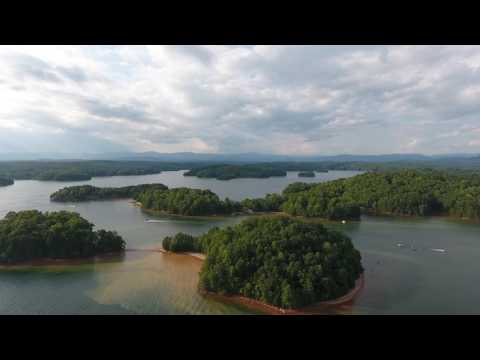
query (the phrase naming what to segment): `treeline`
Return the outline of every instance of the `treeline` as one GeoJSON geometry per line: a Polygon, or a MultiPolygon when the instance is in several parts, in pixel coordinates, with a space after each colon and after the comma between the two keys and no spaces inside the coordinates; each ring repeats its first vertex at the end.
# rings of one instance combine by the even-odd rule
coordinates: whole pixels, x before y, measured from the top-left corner
{"type": "Polygon", "coordinates": [[[0,186],[6,186],[14,184],[14,180],[12,178],[0,177],[0,186]]]}
{"type": "Polygon", "coordinates": [[[192,216],[201,216],[229,214],[241,211],[241,207],[239,203],[228,199],[222,200],[214,193],[209,190],[205,190],[185,188],[176,188],[165,190],[147,190],[142,192],[135,196],[135,200],[141,203],[144,208],[152,210],[163,211],[172,214],[192,216]]]}
{"type": "Polygon", "coordinates": [[[202,252],[202,248],[199,239],[191,235],[180,232],[173,236],[172,237],[168,236],[164,238],[162,242],[162,246],[165,250],[173,252],[202,252]]]}
{"type": "Polygon", "coordinates": [[[371,172],[350,178],[315,184],[304,184],[298,183],[289,185],[283,193],[285,200],[281,207],[283,211],[292,215],[328,217],[333,219],[352,218],[359,218],[360,212],[373,214],[414,215],[420,216],[437,215],[447,215],[475,219],[480,219],[480,174],[472,172],[461,171],[457,172],[430,170],[397,170],[399,171],[371,172]]]}
{"type": "Polygon", "coordinates": [[[245,199],[239,202],[228,199],[222,200],[214,193],[209,190],[182,188],[169,189],[161,184],[142,185],[122,188],[97,188],[89,186],[72,187],[59,190],[50,197],[55,201],[73,201],[94,200],[131,197],[143,204],[143,208],[162,211],[173,214],[194,216],[217,215],[225,215],[243,212],[275,212],[282,211],[293,216],[317,217],[335,220],[353,219],[357,221],[362,213],[373,214],[414,215],[420,216],[437,215],[447,215],[465,218],[480,219],[480,174],[467,171],[408,170],[370,172],[349,178],[320,183],[310,184],[298,182],[288,185],[281,194],[269,194],[262,198],[252,199],[245,199]]]}
{"type": "Polygon", "coordinates": [[[298,177],[315,177],[315,173],[312,171],[303,171],[298,173],[298,177]]]}
{"type": "Polygon", "coordinates": [[[274,194],[268,194],[263,198],[256,198],[252,199],[248,198],[241,201],[240,203],[242,210],[246,211],[257,212],[274,212],[279,211],[284,201],[284,197],[282,195],[273,193],[274,194]]]}
{"type": "Polygon", "coordinates": [[[250,218],[235,226],[222,229],[216,228],[199,237],[198,241],[202,245],[207,256],[200,274],[200,288],[213,292],[230,295],[241,295],[284,308],[296,308],[320,301],[330,300],[344,295],[355,286],[355,282],[363,271],[360,254],[347,236],[335,231],[329,230],[320,224],[306,223],[297,219],[285,217],[270,217],[250,218]]]}
{"type": "Polygon", "coordinates": [[[445,169],[476,170],[480,169],[480,156],[416,160],[376,161],[344,161],[340,160],[308,161],[290,161],[247,163],[223,163],[203,161],[180,162],[92,160],[60,161],[0,161],[0,177],[21,180],[38,180],[75,181],[88,180],[94,177],[128,175],[143,175],[159,173],[163,171],[169,171],[189,169],[184,176],[196,176],[204,178],[214,178],[226,180],[236,178],[265,178],[275,176],[286,176],[286,171],[317,172],[326,172],[330,170],[351,170],[376,171],[430,168],[440,170],[445,169]]]}
{"type": "Polygon", "coordinates": [[[286,176],[286,171],[282,169],[271,166],[263,166],[246,164],[248,165],[213,165],[204,167],[196,168],[184,173],[184,176],[195,176],[201,178],[215,178],[219,180],[228,180],[236,178],[265,178],[277,176],[281,177],[286,176]]]}
{"type": "Polygon", "coordinates": [[[78,214],[64,211],[43,213],[36,210],[27,210],[29,211],[9,212],[0,223],[0,262],[17,262],[46,258],[59,259],[81,258],[113,252],[122,252],[125,248],[125,241],[116,232],[101,230],[93,232],[93,225],[78,214]]]}
{"type": "Polygon", "coordinates": [[[143,184],[139,185],[129,186],[114,188],[102,188],[89,185],[66,187],[57,191],[50,195],[50,200],[58,202],[79,202],[83,201],[106,200],[128,198],[135,198],[141,192],[149,190],[166,190],[169,188],[162,184],[143,184]]]}
{"type": "Polygon", "coordinates": [[[18,161],[0,162],[0,176],[20,180],[64,181],[82,181],[89,180],[93,177],[117,176],[126,175],[144,175],[160,173],[162,171],[185,169],[188,165],[181,163],[161,163],[145,161],[98,161],[18,161]]]}

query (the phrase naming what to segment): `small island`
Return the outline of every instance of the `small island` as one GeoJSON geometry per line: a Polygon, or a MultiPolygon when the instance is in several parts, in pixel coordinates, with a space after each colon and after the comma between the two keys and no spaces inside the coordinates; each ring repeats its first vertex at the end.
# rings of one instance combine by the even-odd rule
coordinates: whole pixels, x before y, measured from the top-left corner
{"type": "Polygon", "coordinates": [[[129,186],[114,188],[102,188],[89,185],[76,186],[66,187],[57,191],[49,196],[52,202],[73,202],[92,201],[105,200],[122,199],[135,198],[140,193],[149,190],[166,190],[169,188],[162,184],[142,184],[140,185],[129,186]]]}
{"type": "Polygon", "coordinates": [[[74,259],[87,258],[103,254],[123,252],[125,248],[125,240],[115,232],[103,230],[93,231],[94,225],[76,213],[64,211],[43,213],[37,210],[28,210],[17,212],[9,212],[0,222],[0,263],[10,264],[35,260],[58,259],[74,259]]]}
{"type": "Polygon", "coordinates": [[[0,187],[3,186],[7,186],[12,185],[14,184],[14,180],[12,178],[0,177],[0,187]]]}
{"type": "Polygon", "coordinates": [[[201,178],[214,178],[220,180],[228,180],[238,178],[258,178],[281,177],[285,177],[287,174],[285,170],[269,166],[255,165],[213,165],[211,166],[195,168],[184,173],[184,176],[195,176],[201,178]]]}
{"type": "Polygon", "coordinates": [[[163,249],[167,251],[174,252],[191,252],[202,253],[203,250],[198,239],[191,235],[180,232],[176,234],[176,235],[172,237],[168,236],[163,239],[162,244],[163,249]]]}
{"type": "Polygon", "coordinates": [[[350,292],[355,286],[363,271],[360,254],[346,235],[326,228],[320,224],[309,223],[286,216],[267,216],[247,219],[235,226],[222,229],[215,228],[197,238],[181,233],[164,239],[163,245],[167,250],[175,252],[201,252],[207,255],[200,274],[199,287],[202,292],[217,294],[232,297],[246,297],[262,303],[285,309],[299,308],[319,302],[340,298],[350,292]]]}
{"type": "Polygon", "coordinates": [[[312,171],[303,171],[298,173],[298,177],[315,177],[315,173],[312,171]]]}

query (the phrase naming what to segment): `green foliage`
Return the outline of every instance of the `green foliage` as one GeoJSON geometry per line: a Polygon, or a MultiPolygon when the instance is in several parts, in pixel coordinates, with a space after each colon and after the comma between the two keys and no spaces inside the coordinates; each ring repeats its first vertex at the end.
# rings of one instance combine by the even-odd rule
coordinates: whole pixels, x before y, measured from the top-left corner
{"type": "Polygon", "coordinates": [[[480,219],[480,175],[472,172],[455,172],[432,170],[402,170],[378,172],[370,172],[350,178],[311,185],[299,183],[289,185],[282,194],[287,198],[282,207],[283,211],[293,215],[328,217],[332,219],[357,218],[360,214],[360,208],[364,213],[379,214],[410,215],[424,216],[435,215],[448,215],[476,219],[480,219]]]}
{"type": "Polygon", "coordinates": [[[284,189],[282,193],[284,196],[289,194],[296,193],[308,190],[318,184],[312,183],[296,182],[290,184],[284,189]]]}
{"type": "Polygon", "coordinates": [[[95,247],[97,254],[114,252],[125,249],[125,242],[121,236],[115,231],[108,231],[101,229],[96,232],[95,247]]]}
{"type": "Polygon", "coordinates": [[[205,190],[184,188],[176,188],[167,190],[147,190],[142,192],[135,196],[136,200],[142,203],[143,207],[147,209],[162,211],[173,214],[192,216],[201,216],[225,214],[231,214],[241,210],[240,204],[227,198],[224,202],[214,193],[209,190],[205,190]]]}
{"type": "Polygon", "coordinates": [[[152,190],[165,190],[169,188],[162,184],[144,184],[140,185],[130,186],[115,188],[100,188],[89,185],[75,186],[63,188],[50,195],[50,200],[58,202],[79,202],[83,201],[106,200],[110,199],[133,198],[143,191],[152,190]]]}
{"type": "Polygon", "coordinates": [[[263,217],[247,219],[235,226],[222,229],[214,228],[199,238],[200,244],[207,257],[200,274],[200,286],[206,290],[224,294],[237,294],[253,298],[277,306],[288,308],[299,307],[313,303],[339,297],[347,293],[354,285],[356,280],[363,271],[360,254],[354,247],[350,239],[341,233],[327,229],[323,225],[308,223],[288,217],[263,217]]]}
{"type": "Polygon", "coordinates": [[[279,211],[284,199],[281,195],[277,194],[268,194],[263,198],[249,199],[245,199],[240,203],[243,209],[248,210],[255,212],[264,212],[279,211]]]}
{"type": "Polygon", "coordinates": [[[5,186],[12,185],[14,184],[14,180],[12,178],[0,177],[0,186],[5,186]]]}
{"type": "Polygon", "coordinates": [[[214,165],[193,169],[185,173],[184,176],[195,176],[201,178],[215,178],[219,180],[228,180],[236,178],[266,178],[276,176],[286,176],[286,171],[282,169],[279,169],[274,166],[260,165],[252,165],[214,165]]]}
{"type": "Polygon", "coordinates": [[[101,230],[97,232],[92,231],[93,225],[76,213],[63,211],[42,213],[36,210],[9,212],[0,223],[0,261],[7,262],[25,261],[42,258],[75,258],[88,257],[100,253],[124,251],[125,243],[118,234],[108,231],[101,230]]]}
{"type": "Polygon", "coordinates": [[[161,171],[176,170],[184,169],[185,167],[198,166],[194,164],[176,163],[162,163],[146,161],[96,161],[18,161],[0,162],[0,177],[13,178],[19,180],[24,180],[28,179],[48,181],[80,181],[89,180],[93,177],[115,176],[126,175],[143,175],[160,173],[161,171]]]}
{"type": "Polygon", "coordinates": [[[298,177],[315,177],[315,173],[312,171],[303,171],[298,173],[298,177]]]}
{"type": "Polygon", "coordinates": [[[201,248],[198,239],[188,234],[183,233],[181,232],[172,237],[165,237],[162,242],[162,246],[165,250],[173,252],[201,252],[201,248]]]}
{"type": "Polygon", "coordinates": [[[299,184],[286,189],[286,201],[282,204],[281,209],[285,212],[294,216],[317,217],[325,218],[333,220],[356,219],[360,219],[360,207],[351,199],[344,195],[344,187],[342,181],[333,181],[331,182],[321,183],[311,187],[304,187],[308,190],[302,191],[298,191],[294,187],[302,188],[299,184]]]}

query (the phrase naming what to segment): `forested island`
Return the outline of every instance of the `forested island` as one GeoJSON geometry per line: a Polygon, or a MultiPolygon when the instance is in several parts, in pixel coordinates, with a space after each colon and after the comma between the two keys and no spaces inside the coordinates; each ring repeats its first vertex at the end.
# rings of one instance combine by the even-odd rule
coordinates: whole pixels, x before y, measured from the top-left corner
{"type": "Polygon", "coordinates": [[[125,199],[130,198],[141,204],[143,209],[163,212],[174,215],[197,216],[224,215],[228,215],[242,210],[240,203],[228,199],[222,200],[214,193],[209,190],[204,190],[185,188],[176,188],[170,189],[166,186],[162,184],[141,184],[141,185],[121,187],[117,188],[101,188],[88,185],[67,187],[61,189],[50,195],[51,201],[58,202],[75,202],[118,199],[125,199]]]}
{"type": "Polygon", "coordinates": [[[204,252],[202,248],[199,240],[195,237],[191,235],[180,232],[173,236],[172,237],[168,236],[164,238],[162,242],[162,246],[166,251],[177,252],[195,252],[202,253],[204,252]]]}
{"type": "Polygon", "coordinates": [[[164,239],[163,245],[166,250],[177,252],[193,251],[206,253],[206,259],[200,273],[200,289],[224,295],[240,295],[286,309],[302,307],[314,303],[338,298],[349,292],[363,271],[360,254],[346,235],[326,228],[320,224],[309,223],[286,216],[266,216],[247,219],[235,226],[222,229],[214,228],[205,234],[196,238],[182,233],[164,239]]]}
{"type": "Polygon", "coordinates": [[[269,166],[252,165],[246,164],[248,165],[214,165],[193,169],[184,173],[184,176],[195,176],[201,178],[214,178],[220,180],[228,180],[238,178],[257,178],[282,177],[287,175],[285,170],[269,166]]]}
{"type": "Polygon", "coordinates": [[[143,184],[116,188],[103,188],[86,185],[66,187],[55,192],[50,195],[50,200],[56,202],[72,202],[95,201],[119,199],[133,199],[142,205],[145,210],[151,210],[160,211],[174,215],[196,216],[225,215],[248,212],[264,212],[279,211],[284,199],[280,194],[267,194],[264,198],[246,199],[240,202],[228,199],[222,200],[214,193],[209,190],[202,190],[186,188],[178,188],[170,189],[162,184],[143,184]]]}
{"type": "Polygon", "coordinates": [[[135,200],[141,203],[144,209],[159,211],[174,215],[197,216],[228,215],[240,211],[241,207],[239,203],[229,199],[221,200],[216,194],[209,190],[205,190],[185,188],[174,188],[166,190],[147,190],[135,196],[135,200]]]}
{"type": "Polygon", "coordinates": [[[29,210],[17,212],[9,212],[0,222],[0,263],[12,263],[42,259],[66,259],[85,258],[108,253],[121,252],[125,250],[125,241],[116,232],[101,230],[93,232],[93,225],[76,213],[64,211],[43,213],[36,210],[29,210]]]}
{"type": "Polygon", "coordinates": [[[93,177],[117,176],[128,175],[141,175],[156,174],[162,171],[179,170],[195,166],[194,164],[172,163],[161,163],[146,161],[107,161],[93,160],[91,161],[16,161],[0,162],[0,176],[20,180],[62,181],[84,181],[89,180],[93,177]]]}
{"type": "Polygon", "coordinates": [[[315,177],[315,173],[312,171],[303,171],[298,173],[298,177],[315,177]]]}
{"type": "Polygon", "coordinates": [[[113,188],[102,188],[89,185],[74,186],[61,189],[50,195],[51,201],[60,202],[73,202],[92,201],[101,200],[124,199],[137,197],[139,193],[149,190],[166,190],[169,188],[162,184],[142,184],[138,185],[113,188]]]}
{"type": "Polygon", "coordinates": [[[0,177],[0,186],[6,186],[14,184],[14,180],[12,178],[0,177]]]}

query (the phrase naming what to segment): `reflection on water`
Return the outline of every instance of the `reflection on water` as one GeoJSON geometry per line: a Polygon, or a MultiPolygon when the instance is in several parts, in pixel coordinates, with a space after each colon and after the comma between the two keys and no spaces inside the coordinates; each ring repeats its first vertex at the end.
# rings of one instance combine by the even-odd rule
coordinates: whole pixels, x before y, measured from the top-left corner
{"type": "Polygon", "coordinates": [[[221,303],[211,301],[203,297],[197,292],[198,276],[201,266],[201,261],[190,256],[158,253],[148,253],[148,255],[136,260],[125,262],[123,266],[112,271],[103,271],[98,274],[97,286],[88,292],[89,296],[97,302],[103,304],[120,304],[128,310],[138,314],[240,314],[245,313],[236,308],[221,303]]]}
{"type": "MultiPolygon", "coordinates": [[[[437,218],[409,218],[363,217],[361,222],[330,223],[326,226],[346,232],[360,251],[365,272],[365,286],[352,304],[325,309],[325,313],[350,314],[480,314],[480,288],[475,286],[480,268],[480,224],[437,218]],[[445,252],[436,252],[431,249],[445,249],[445,252]]],[[[0,314],[244,314],[252,311],[202,297],[197,291],[198,275],[202,261],[187,256],[145,252],[127,252],[124,259],[97,260],[66,265],[19,267],[7,271],[0,269],[0,314]]],[[[198,235],[215,226],[228,226],[240,222],[243,217],[231,217],[200,219],[169,217],[144,212],[125,200],[64,204],[50,203],[48,196],[59,188],[80,183],[18,181],[14,186],[0,188],[0,218],[9,211],[36,208],[43,211],[66,210],[78,212],[101,228],[118,231],[126,240],[129,248],[144,249],[160,247],[163,238],[181,232],[198,235]]],[[[290,182],[299,181],[295,173],[289,173],[288,178],[218,180],[183,177],[181,172],[168,172],[157,175],[99,178],[85,183],[101,186],[119,186],[143,183],[163,182],[171,187],[182,186],[210,189],[220,195],[239,200],[245,197],[254,197],[281,190],[290,182]]],[[[313,182],[351,175],[355,172],[331,172],[327,174],[318,174],[317,178],[300,180],[313,182]]]]}

